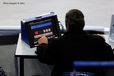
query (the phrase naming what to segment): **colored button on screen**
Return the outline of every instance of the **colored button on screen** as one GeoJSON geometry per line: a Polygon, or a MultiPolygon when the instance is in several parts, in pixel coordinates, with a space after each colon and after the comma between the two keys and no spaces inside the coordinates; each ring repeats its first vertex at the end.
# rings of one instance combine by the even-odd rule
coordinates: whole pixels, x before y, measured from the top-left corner
{"type": "Polygon", "coordinates": [[[35,34],[38,35],[38,31],[36,31],[35,34]]]}

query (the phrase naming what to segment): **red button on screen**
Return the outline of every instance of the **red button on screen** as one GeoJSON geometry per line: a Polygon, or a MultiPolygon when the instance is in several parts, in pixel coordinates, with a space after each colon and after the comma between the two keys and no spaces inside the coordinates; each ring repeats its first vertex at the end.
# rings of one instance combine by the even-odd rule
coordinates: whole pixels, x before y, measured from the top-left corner
{"type": "Polygon", "coordinates": [[[36,31],[35,34],[38,34],[38,31],[36,31]]]}

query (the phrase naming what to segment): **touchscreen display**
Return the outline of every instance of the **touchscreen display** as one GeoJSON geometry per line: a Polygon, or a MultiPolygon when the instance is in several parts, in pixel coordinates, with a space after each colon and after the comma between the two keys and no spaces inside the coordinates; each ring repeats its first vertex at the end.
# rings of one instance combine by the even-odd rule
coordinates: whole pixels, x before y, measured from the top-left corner
{"type": "Polygon", "coordinates": [[[33,37],[34,41],[34,45],[37,46],[38,42],[37,44],[38,39],[42,37],[43,34],[45,34],[45,36],[49,39],[54,38],[55,37],[54,33],[54,29],[52,25],[53,25],[52,20],[50,19],[46,19],[48,20],[45,20],[33,23],[30,23],[31,27],[32,34],[34,38],[33,37]]]}

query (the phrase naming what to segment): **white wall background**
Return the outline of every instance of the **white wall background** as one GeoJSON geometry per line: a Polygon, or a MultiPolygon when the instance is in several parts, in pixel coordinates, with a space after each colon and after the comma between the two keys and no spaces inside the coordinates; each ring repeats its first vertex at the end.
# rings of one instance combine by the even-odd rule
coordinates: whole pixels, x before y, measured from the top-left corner
{"type": "Polygon", "coordinates": [[[69,10],[73,8],[79,9],[84,13],[86,22],[86,25],[91,26],[103,26],[108,27],[110,26],[111,16],[113,13],[114,15],[114,4],[113,6],[114,0],[0,0],[0,26],[4,26],[5,25],[9,26],[12,25],[16,26],[20,26],[20,20],[29,18],[38,16],[43,14],[48,13],[53,11],[54,12],[58,15],[58,19],[64,24],[64,19],[65,13],[69,10]],[[17,2],[21,3],[21,2],[24,4],[17,4],[17,2]],[[15,4],[10,4],[12,3],[14,3],[15,4]],[[8,2],[9,4],[7,4],[8,2]]]}

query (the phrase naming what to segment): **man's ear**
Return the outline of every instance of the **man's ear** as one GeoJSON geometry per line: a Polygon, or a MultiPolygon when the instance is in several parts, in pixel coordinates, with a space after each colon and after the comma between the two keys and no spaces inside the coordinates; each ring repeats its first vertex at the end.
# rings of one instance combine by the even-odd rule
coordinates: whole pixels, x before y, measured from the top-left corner
{"type": "Polygon", "coordinates": [[[69,25],[67,23],[66,25],[66,29],[68,32],[69,28],[69,25]]]}

